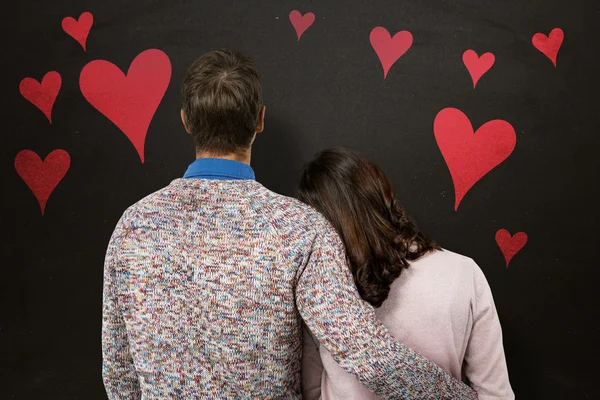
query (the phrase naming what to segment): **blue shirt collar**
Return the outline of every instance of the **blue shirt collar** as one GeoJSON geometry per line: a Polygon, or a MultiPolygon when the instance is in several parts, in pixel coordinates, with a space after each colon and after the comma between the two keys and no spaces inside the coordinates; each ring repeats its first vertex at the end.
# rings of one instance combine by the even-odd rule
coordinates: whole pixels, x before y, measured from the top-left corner
{"type": "Polygon", "coordinates": [[[217,158],[199,158],[189,165],[189,166],[183,177],[184,178],[195,178],[221,180],[255,180],[255,175],[253,169],[247,164],[232,160],[217,158]]]}

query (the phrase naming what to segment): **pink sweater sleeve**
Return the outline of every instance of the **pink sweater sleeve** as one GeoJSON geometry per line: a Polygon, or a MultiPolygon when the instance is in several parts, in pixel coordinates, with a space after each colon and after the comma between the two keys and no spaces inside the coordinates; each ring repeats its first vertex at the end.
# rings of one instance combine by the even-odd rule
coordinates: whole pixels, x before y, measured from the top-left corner
{"type": "Polygon", "coordinates": [[[501,327],[489,284],[480,268],[475,265],[474,272],[474,278],[475,300],[473,306],[473,326],[467,347],[464,361],[465,373],[473,388],[477,391],[479,400],[511,400],[515,398],[510,384],[504,352],[501,327]]]}

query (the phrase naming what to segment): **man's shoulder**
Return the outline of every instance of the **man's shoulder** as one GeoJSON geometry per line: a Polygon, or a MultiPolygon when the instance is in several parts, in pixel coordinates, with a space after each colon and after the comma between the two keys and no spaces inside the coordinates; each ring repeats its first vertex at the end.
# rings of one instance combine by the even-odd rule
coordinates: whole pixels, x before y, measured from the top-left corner
{"type": "Polygon", "coordinates": [[[150,217],[154,213],[161,213],[161,204],[168,193],[171,189],[170,184],[160,189],[147,195],[141,199],[129,206],[124,212],[119,223],[126,225],[130,225],[135,221],[150,217]]]}
{"type": "Polygon", "coordinates": [[[269,224],[277,234],[282,242],[287,246],[305,249],[312,249],[317,240],[320,245],[341,248],[342,244],[334,228],[325,217],[312,207],[296,199],[275,193],[269,190],[265,189],[261,196],[262,198],[258,207],[260,215],[264,215],[269,224]]]}
{"type": "Polygon", "coordinates": [[[264,207],[268,214],[267,215],[271,222],[281,227],[288,226],[292,226],[296,228],[303,228],[309,231],[317,231],[329,226],[327,220],[316,210],[312,207],[294,198],[276,193],[268,189],[264,188],[262,192],[262,196],[260,207],[264,207]]]}

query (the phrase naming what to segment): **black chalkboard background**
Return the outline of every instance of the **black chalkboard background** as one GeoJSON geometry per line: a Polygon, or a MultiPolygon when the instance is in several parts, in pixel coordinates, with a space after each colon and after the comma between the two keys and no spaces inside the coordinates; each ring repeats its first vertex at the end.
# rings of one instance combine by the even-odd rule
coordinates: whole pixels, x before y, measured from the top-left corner
{"type": "Polygon", "coordinates": [[[447,248],[474,258],[485,272],[493,291],[504,331],[506,354],[513,388],[519,399],[597,399],[600,326],[598,240],[599,117],[598,110],[598,3],[592,0],[466,1],[207,1],[180,0],[166,1],[41,1],[21,0],[1,17],[4,42],[1,84],[2,135],[2,276],[0,280],[2,357],[0,398],[23,399],[103,399],[100,340],[103,260],[108,239],[120,215],[128,206],[180,176],[194,157],[193,145],[179,122],[179,86],[185,69],[200,53],[220,47],[233,47],[254,58],[262,73],[267,114],[265,131],[257,139],[252,163],[259,181],[276,192],[292,195],[301,165],[319,149],[342,145],[362,151],[391,175],[404,206],[425,232],[447,248]],[[80,69],[91,60],[106,59],[126,71],[134,57],[148,48],[161,48],[170,58],[173,71],[170,86],[149,127],[144,165],[123,133],[84,99],[78,85],[80,69]],[[455,212],[452,180],[433,134],[433,119],[445,107],[456,107],[468,115],[475,129],[491,119],[510,121],[517,134],[517,146],[510,157],[475,184],[455,212]],[[71,168],[50,197],[43,217],[36,200],[14,169],[15,155],[28,148],[44,157],[54,149],[65,149],[71,156],[71,168]],[[381,25],[393,33],[408,29],[415,37],[411,49],[397,61],[384,81],[381,65],[368,40],[371,29],[381,25]],[[27,76],[39,80],[51,69],[62,74],[62,87],[54,106],[51,126],[42,113],[19,94],[19,82],[27,76]],[[474,88],[461,57],[466,49],[495,53],[496,63],[474,88]],[[95,17],[85,51],[61,29],[61,19],[88,11],[95,17]],[[530,41],[535,32],[547,34],[558,26],[566,33],[556,68],[530,41]],[[529,241],[506,268],[494,234],[500,229],[528,233],[529,241]],[[316,20],[299,41],[287,16],[293,10],[316,13],[316,20]]]}

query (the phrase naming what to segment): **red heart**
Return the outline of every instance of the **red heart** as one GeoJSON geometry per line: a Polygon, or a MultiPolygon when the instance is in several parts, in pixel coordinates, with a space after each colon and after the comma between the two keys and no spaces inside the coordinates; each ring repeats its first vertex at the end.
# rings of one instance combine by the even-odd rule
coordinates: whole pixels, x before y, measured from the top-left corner
{"type": "Polygon", "coordinates": [[[557,62],[557,56],[562,44],[564,37],[564,32],[559,28],[555,28],[550,32],[549,37],[541,33],[536,33],[532,38],[532,42],[535,48],[537,49],[549,58],[553,63],[556,68],[557,62]]]}
{"type": "Polygon", "coordinates": [[[516,143],[516,136],[514,128],[507,122],[503,120],[493,120],[484,124],[474,133],[472,125],[468,117],[460,110],[453,108],[445,108],[438,113],[434,122],[434,135],[451,174],[455,190],[455,210],[457,209],[462,199],[471,187],[480,179],[506,159],[512,152],[516,143]]]}
{"type": "Polygon", "coordinates": [[[485,53],[480,58],[474,50],[468,50],[463,53],[463,62],[470,74],[475,88],[478,81],[493,65],[495,61],[495,56],[491,53],[485,53]]]}
{"type": "Polygon", "coordinates": [[[83,48],[86,52],[86,44],[87,38],[93,24],[93,16],[90,12],[85,12],[80,15],[78,21],[71,17],[65,17],[62,21],[62,26],[63,30],[77,41],[83,48]]]}
{"type": "Polygon", "coordinates": [[[59,73],[55,71],[49,71],[43,78],[41,84],[33,78],[26,77],[20,82],[19,89],[22,96],[33,104],[44,113],[50,123],[52,123],[51,116],[53,105],[60,90],[62,81],[59,73]]]}
{"type": "Polygon", "coordinates": [[[144,161],[144,148],[145,140],[150,123],[169,85],[171,74],[171,64],[169,58],[162,50],[150,49],[139,54],[133,61],[126,75],[115,65],[105,60],[96,60],[89,63],[82,69],[80,76],[80,88],[86,100],[124,132],[136,149],[143,164],[144,161]]]}
{"type": "Polygon", "coordinates": [[[413,42],[413,37],[411,33],[407,31],[401,31],[395,34],[393,38],[391,37],[389,32],[383,27],[375,27],[370,34],[370,42],[378,57],[382,65],[384,72],[384,80],[386,77],[388,72],[392,66],[411,46],[413,42]]]}
{"type": "Polygon", "coordinates": [[[509,263],[514,256],[524,247],[527,242],[528,238],[527,234],[523,232],[519,232],[511,237],[510,233],[506,229],[501,229],[497,231],[495,239],[502,252],[504,256],[506,263],[506,267],[508,268],[509,263]]]}
{"type": "Polygon", "coordinates": [[[315,19],[315,14],[311,12],[307,13],[303,16],[298,10],[294,10],[289,13],[289,18],[297,34],[298,40],[299,40],[303,33],[314,23],[315,19]]]}
{"type": "Polygon", "coordinates": [[[63,178],[67,172],[70,166],[70,155],[64,150],[53,150],[42,162],[37,153],[31,150],[23,150],[19,152],[15,158],[15,168],[17,172],[34,194],[41,208],[42,216],[44,214],[46,203],[49,197],[58,184],[63,178]]]}

